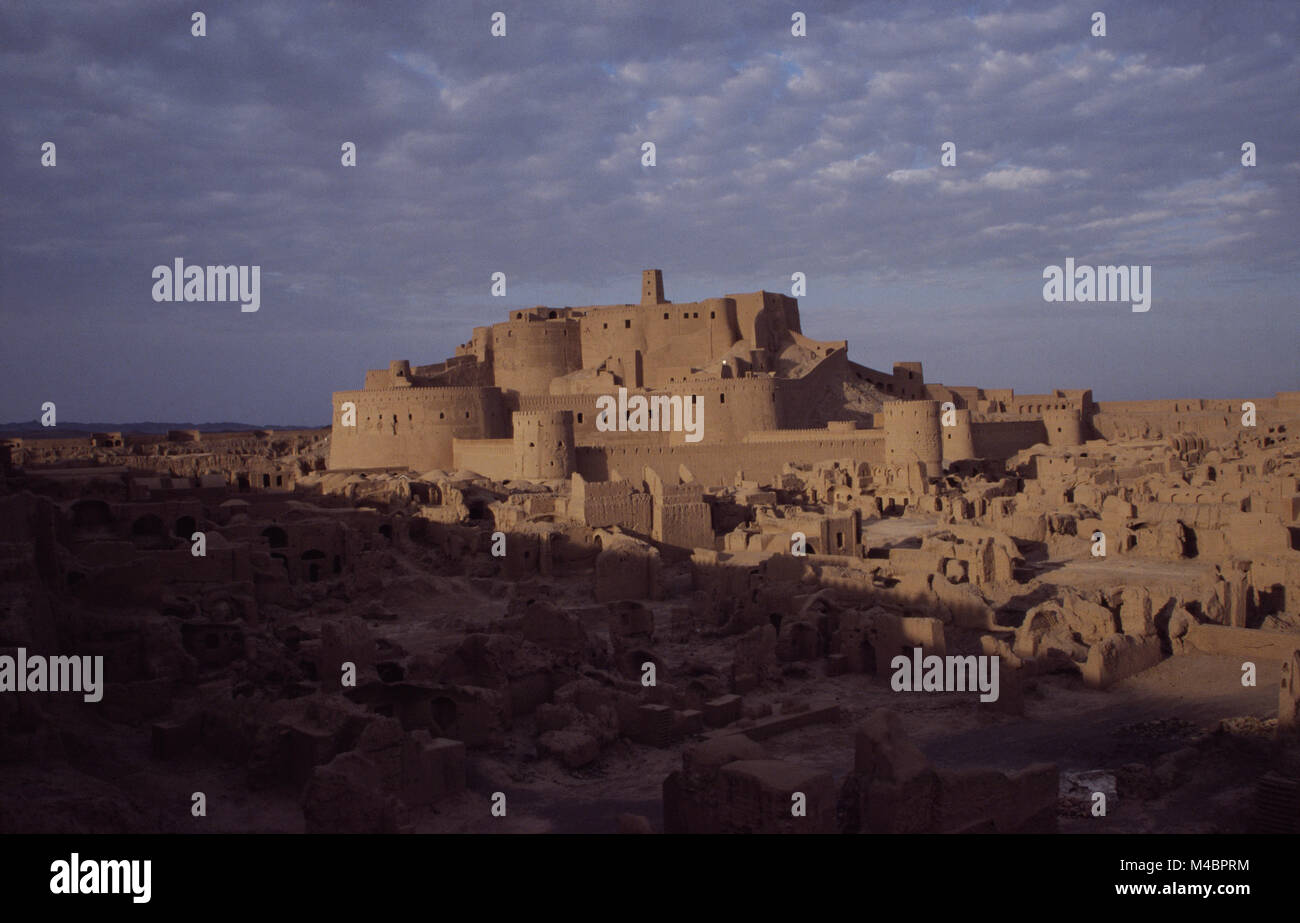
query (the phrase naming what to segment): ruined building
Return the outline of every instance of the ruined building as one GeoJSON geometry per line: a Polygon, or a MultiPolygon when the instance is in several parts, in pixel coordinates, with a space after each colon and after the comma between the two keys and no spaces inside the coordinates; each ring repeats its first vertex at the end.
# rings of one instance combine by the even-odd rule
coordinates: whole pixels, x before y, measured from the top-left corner
{"type": "MultiPolygon", "coordinates": [[[[362,390],[335,392],[329,469],[471,470],[494,479],[556,480],[578,473],[589,482],[609,481],[616,471],[639,478],[645,468],[674,485],[682,465],[706,488],[732,483],[740,472],[748,480],[774,481],[788,464],[812,464],[828,458],[893,469],[912,468],[917,476],[933,479],[950,464],[973,458],[1003,460],[1031,445],[1074,446],[1097,434],[1137,436],[1226,429],[1237,406],[1225,401],[1094,402],[1090,390],[1058,390],[1042,395],[1017,395],[1011,390],[926,384],[920,362],[898,362],[888,373],[849,360],[847,341],[819,341],[803,336],[797,299],[764,290],[680,304],[666,301],[661,271],[646,270],[639,304],[513,310],[504,322],[481,328],[446,361],[418,367],[403,359],[367,373],[362,390]],[[680,427],[657,431],[600,431],[597,400],[622,390],[632,397],[702,399],[701,438],[693,442],[680,427]],[[951,403],[947,425],[942,425],[941,405],[951,403]]],[[[1256,401],[1266,415],[1279,398],[1256,401]]]]}

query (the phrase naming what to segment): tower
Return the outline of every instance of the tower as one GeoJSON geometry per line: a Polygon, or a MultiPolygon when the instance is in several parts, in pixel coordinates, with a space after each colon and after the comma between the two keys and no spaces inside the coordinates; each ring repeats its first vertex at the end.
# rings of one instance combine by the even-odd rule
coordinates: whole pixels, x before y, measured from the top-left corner
{"type": "Polygon", "coordinates": [[[1043,420],[1047,433],[1049,446],[1078,446],[1084,443],[1082,421],[1079,411],[1074,409],[1064,410],[1044,410],[1043,415],[1043,420]]]}
{"type": "Polygon", "coordinates": [[[954,410],[955,418],[954,426],[941,426],[943,460],[946,465],[958,461],[970,460],[976,458],[974,444],[971,412],[968,408],[954,410]]]}
{"type": "Polygon", "coordinates": [[[515,477],[536,480],[569,479],[576,467],[576,457],[574,443],[573,416],[572,411],[546,411],[542,412],[514,412],[513,417],[513,443],[515,477]]]}
{"type": "Polygon", "coordinates": [[[661,304],[665,303],[662,271],[657,269],[643,271],[641,302],[642,306],[661,304]]]}
{"type": "Polygon", "coordinates": [[[887,402],[883,407],[885,436],[886,465],[901,466],[918,461],[922,463],[927,477],[936,478],[942,474],[942,444],[938,402],[932,400],[887,402]]]}

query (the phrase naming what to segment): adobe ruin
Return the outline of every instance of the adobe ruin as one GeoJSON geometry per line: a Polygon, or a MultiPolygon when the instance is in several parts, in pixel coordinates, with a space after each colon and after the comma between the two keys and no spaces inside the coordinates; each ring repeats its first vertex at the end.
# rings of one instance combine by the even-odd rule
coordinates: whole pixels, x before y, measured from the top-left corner
{"type": "Polygon", "coordinates": [[[661,272],[646,272],[639,304],[515,310],[433,366],[400,361],[367,373],[363,389],[335,392],[333,425],[313,431],[21,434],[0,442],[0,654],[103,656],[103,698],[0,694],[0,784],[29,795],[0,801],[0,830],[929,832],[1294,830],[1300,746],[1296,717],[1300,643],[1300,391],[1232,400],[1097,402],[1086,388],[1035,395],[926,382],[918,361],[879,371],[848,359],[848,343],[803,337],[796,300],[766,291],[677,305],[665,299],[661,272]],[[620,393],[703,398],[703,439],[692,444],[681,429],[602,431],[596,401],[620,393]],[[896,690],[890,679],[896,658],[998,659],[998,692],[896,690]],[[201,784],[213,808],[205,818],[188,813],[189,796],[201,784]]]}

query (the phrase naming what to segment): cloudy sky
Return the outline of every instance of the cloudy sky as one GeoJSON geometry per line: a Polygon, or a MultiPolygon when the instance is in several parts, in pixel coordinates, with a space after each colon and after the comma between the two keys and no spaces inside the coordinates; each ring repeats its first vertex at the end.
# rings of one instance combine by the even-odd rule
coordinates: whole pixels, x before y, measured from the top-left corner
{"type": "Polygon", "coordinates": [[[91,1],[4,3],[0,20],[0,421],[33,420],[51,399],[63,421],[230,420],[276,424],[328,423],[331,391],[360,387],[365,370],[398,358],[433,363],[514,306],[636,302],[641,268],[663,268],[668,298],[679,301],[761,289],[789,292],[792,272],[807,274],[803,329],[813,337],[849,339],[851,358],[878,367],[921,359],[929,380],[1031,391],[1090,386],[1099,399],[1262,396],[1299,386],[1300,6],[1292,2],[775,3],[623,2],[356,3],[91,1]],[[154,303],[151,270],[180,256],[188,263],[261,265],[261,310],[243,314],[235,303],[154,303]],[[1078,263],[1151,265],[1154,291],[1147,314],[1116,303],[1045,303],[1042,270],[1070,257],[1078,263]],[[207,37],[190,35],[194,8],[207,13],[207,37]],[[791,36],[792,11],[807,12],[807,37],[791,36]],[[490,276],[507,273],[507,297],[490,297],[490,276]],[[1105,38],[1090,35],[1095,9],[1108,12],[1105,38]],[[358,166],[340,165],[342,142],[356,142],[358,166]],[[40,166],[43,142],[56,142],[57,167],[40,166]],[[943,142],[956,143],[957,166],[939,166],[943,142]],[[1256,143],[1258,166],[1241,166],[1242,142],[1256,143]],[[489,35],[495,10],[506,12],[506,37],[489,35]],[[656,143],[657,165],[641,165],[642,142],[656,143]]]}

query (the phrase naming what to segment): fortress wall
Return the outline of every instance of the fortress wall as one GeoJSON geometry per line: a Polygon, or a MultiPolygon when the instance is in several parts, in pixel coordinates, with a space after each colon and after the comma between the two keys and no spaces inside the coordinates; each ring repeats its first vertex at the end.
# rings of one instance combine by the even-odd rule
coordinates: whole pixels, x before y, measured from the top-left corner
{"type": "Polygon", "coordinates": [[[649,537],[653,521],[651,496],[645,492],[638,492],[639,482],[625,481],[588,482],[575,472],[571,479],[570,497],[567,509],[569,517],[592,527],[607,527],[620,524],[625,530],[649,537]]]}
{"type": "Polygon", "coordinates": [[[980,399],[983,405],[973,408],[985,412],[995,411],[999,408],[1008,406],[1015,398],[1014,389],[982,389],[982,395],[980,399]]]}
{"type": "Polygon", "coordinates": [[[697,445],[657,446],[611,449],[581,446],[577,450],[577,470],[589,481],[605,481],[615,469],[633,481],[642,468],[649,467],[667,483],[677,483],[679,465],[686,465],[698,481],[709,487],[733,484],[738,470],[743,471],[745,478],[771,483],[778,480],[787,463],[809,465],[829,459],[848,459],[855,463],[881,464],[884,460],[883,438],[841,437],[822,431],[822,438],[725,443],[707,441],[697,445]]]}
{"type": "Polygon", "coordinates": [[[1241,431],[1240,414],[1139,413],[1135,414],[1121,414],[1107,413],[1094,416],[1092,422],[1093,428],[1104,438],[1111,440],[1138,439],[1162,439],[1178,433],[1188,432],[1204,435],[1213,442],[1228,438],[1241,431]]]}
{"type": "Polygon", "coordinates": [[[716,541],[712,530],[710,507],[705,501],[655,504],[652,509],[652,535],[656,540],[678,547],[715,549],[716,541]]]}
{"type": "Polygon", "coordinates": [[[650,536],[653,518],[651,497],[645,493],[626,493],[619,496],[589,497],[579,508],[570,507],[571,515],[590,527],[601,528],[619,525],[625,530],[644,536],[650,536]]]}
{"type": "Polygon", "coordinates": [[[632,357],[636,352],[645,353],[646,349],[643,308],[637,305],[606,306],[590,310],[580,321],[580,337],[582,368],[595,368],[608,357],[615,356],[632,357]]]}
{"type": "Polygon", "coordinates": [[[1145,438],[1163,438],[1181,432],[1197,433],[1213,440],[1231,438],[1242,430],[1243,403],[1250,401],[1256,405],[1256,429],[1264,431],[1290,420],[1300,419],[1300,392],[1280,392],[1273,398],[1194,400],[1185,399],[1152,401],[1100,402],[1092,421],[1093,427],[1106,439],[1145,438]]]}
{"type": "MultiPolygon", "coordinates": [[[[606,306],[593,307],[580,321],[582,368],[594,368],[611,356],[630,358],[641,353],[644,377],[640,386],[657,386],[666,375],[666,369],[687,366],[704,366],[726,354],[740,337],[736,322],[734,300],[723,298],[714,298],[695,303],[606,306]]],[[[626,371],[624,385],[630,388],[638,386],[630,367],[626,371]]]]}
{"type": "Polygon", "coordinates": [[[931,398],[925,385],[914,386],[905,380],[900,380],[891,373],[881,371],[849,360],[848,365],[848,374],[860,381],[864,381],[883,393],[894,397],[923,399],[931,398]]]}
{"type": "Polygon", "coordinates": [[[491,357],[491,327],[473,327],[471,340],[466,343],[457,346],[454,353],[455,357],[473,357],[478,363],[488,362],[491,357]]]}
{"type": "MultiPolygon", "coordinates": [[[[783,393],[793,385],[783,380],[763,377],[751,378],[709,380],[695,379],[670,384],[656,391],[629,389],[629,398],[636,394],[703,398],[703,424],[704,442],[739,440],[752,430],[777,428],[783,393]]],[[[685,443],[684,432],[600,432],[596,426],[597,415],[596,400],[604,392],[617,399],[617,387],[597,393],[574,395],[519,395],[517,408],[522,411],[544,411],[567,410],[573,412],[575,440],[580,444],[603,445],[622,443],[632,445],[685,443]]]]}
{"type": "Polygon", "coordinates": [[[1022,420],[1018,421],[984,422],[975,422],[971,424],[972,434],[976,458],[1005,459],[1019,451],[1036,444],[1047,444],[1048,438],[1046,428],[1042,420],[1022,420]]]}
{"type": "Polygon", "coordinates": [[[918,361],[894,362],[893,376],[900,396],[913,400],[925,400],[929,398],[924,381],[922,363],[918,361]]]}
{"type": "MultiPolygon", "coordinates": [[[[1242,400],[1173,399],[1173,400],[1127,401],[1114,401],[1098,402],[1097,407],[1098,412],[1123,414],[1134,413],[1167,414],[1208,412],[1233,413],[1241,414],[1240,407],[1242,400]]],[[[1257,406],[1276,403],[1273,399],[1262,401],[1256,401],[1257,406]]]]}
{"type": "Polygon", "coordinates": [[[444,467],[449,471],[461,469],[469,470],[498,481],[510,480],[516,477],[513,439],[469,439],[455,438],[452,442],[453,463],[444,467]]]}
{"type": "Polygon", "coordinates": [[[91,446],[91,434],[87,432],[75,437],[59,438],[21,437],[24,441],[24,448],[31,450],[41,450],[45,451],[82,449],[91,446]]]}
{"type": "MultiPolygon", "coordinates": [[[[704,398],[703,427],[704,438],[701,445],[738,441],[751,431],[776,429],[780,425],[782,397],[785,383],[773,378],[758,377],[707,381],[699,380],[683,383],[684,393],[698,394],[704,398]]],[[[675,434],[675,441],[681,438],[681,434],[675,434]]]]}
{"type": "Polygon", "coordinates": [[[411,381],[417,386],[456,387],[493,386],[492,366],[488,363],[480,363],[472,356],[461,356],[451,358],[441,363],[416,367],[411,370],[411,381]]]}
{"type": "Polygon", "coordinates": [[[675,444],[684,444],[684,433],[666,432],[593,432],[591,438],[577,439],[577,444],[597,447],[622,448],[649,446],[669,446],[675,444]]]}
{"type": "Polygon", "coordinates": [[[696,303],[647,305],[642,308],[645,329],[644,384],[649,387],[662,387],[670,369],[707,366],[727,353],[740,338],[735,319],[736,309],[734,300],[727,298],[715,298],[696,303]]]}
{"type": "MultiPolygon", "coordinates": [[[[1048,411],[1059,411],[1074,410],[1084,413],[1083,398],[1077,397],[1071,398],[1062,393],[1027,395],[1010,395],[1001,401],[1007,413],[1032,414],[1041,414],[1048,411]]],[[[1074,392],[1079,395],[1084,392],[1074,392]]]]}
{"type": "Polygon", "coordinates": [[[392,388],[372,390],[335,392],[333,396],[333,417],[328,465],[329,469],[396,467],[404,465],[418,472],[439,468],[450,470],[453,466],[452,439],[457,438],[499,438],[509,435],[510,426],[501,394],[496,388],[392,388]],[[356,427],[341,426],[341,405],[348,400],[356,404],[356,427]]]}
{"type": "Polygon", "coordinates": [[[745,445],[758,444],[806,442],[817,442],[830,438],[847,441],[860,441],[864,443],[881,443],[884,438],[884,429],[866,429],[842,431],[834,431],[822,426],[822,428],[788,429],[749,433],[741,440],[745,445]]]}
{"type": "Polygon", "coordinates": [[[954,386],[948,389],[954,397],[954,402],[958,408],[972,409],[980,398],[981,391],[978,387],[968,386],[954,386]]]}
{"type": "Polygon", "coordinates": [[[799,428],[824,426],[836,419],[842,419],[840,412],[844,399],[842,381],[850,375],[847,345],[823,344],[823,350],[829,350],[818,364],[799,379],[776,379],[779,389],[777,425],[782,428],[799,428]]]}
{"type": "MultiPolygon", "coordinates": [[[[781,394],[789,383],[775,378],[754,377],[734,379],[692,379],[671,383],[654,391],[629,389],[628,399],[638,394],[648,397],[660,396],[688,398],[699,397],[703,399],[702,420],[703,445],[738,441],[752,430],[777,428],[781,394]]],[[[685,432],[599,432],[595,425],[598,412],[595,407],[597,394],[565,397],[575,409],[575,435],[578,443],[598,446],[616,444],[642,445],[647,444],[671,444],[694,445],[685,441],[685,432]],[[582,422],[576,419],[579,412],[583,414],[582,422]]],[[[521,407],[541,406],[539,402],[521,399],[521,407]]],[[[610,396],[617,398],[617,388],[609,390],[610,396]]]]}
{"type": "Polygon", "coordinates": [[[828,356],[837,349],[843,349],[847,352],[847,341],[843,340],[826,341],[813,339],[797,332],[789,332],[789,338],[797,345],[803,347],[814,352],[820,352],[823,357],[828,356]]]}
{"type": "Polygon", "coordinates": [[[524,320],[512,320],[492,326],[494,380],[498,388],[523,394],[548,392],[551,379],[565,375],[582,367],[580,320],[558,317],[553,320],[530,320],[526,314],[524,320]]]}
{"type": "Polygon", "coordinates": [[[738,330],[741,337],[756,348],[765,349],[775,352],[779,351],[785,332],[789,330],[800,332],[798,325],[789,323],[790,318],[798,319],[797,301],[779,293],[760,291],[754,293],[727,295],[735,301],[738,330]]]}

